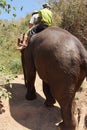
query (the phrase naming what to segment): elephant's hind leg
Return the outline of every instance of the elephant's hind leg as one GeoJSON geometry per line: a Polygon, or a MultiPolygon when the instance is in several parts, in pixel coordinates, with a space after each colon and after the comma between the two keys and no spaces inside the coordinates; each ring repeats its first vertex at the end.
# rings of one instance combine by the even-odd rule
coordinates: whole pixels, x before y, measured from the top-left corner
{"type": "Polygon", "coordinates": [[[48,107],[54,106],[52,105],[56,102],[52,95],[50,90],[50,86],[46,83],[43,81],[43,91],[46,97],[46,100],[44,104],[48,107]]]}
{"type": "Polygon", "coordinates": [[[74,115],[75,106],[74,97],[74,93],[68,96],[68,94],[66,97],[62,97],[62,99],[59,104],[60,104],[61,108],[61,113],[63,121],[64,122],[62,122],[59,124],[60,130],[76,130],[76,123],[74,115]]]}

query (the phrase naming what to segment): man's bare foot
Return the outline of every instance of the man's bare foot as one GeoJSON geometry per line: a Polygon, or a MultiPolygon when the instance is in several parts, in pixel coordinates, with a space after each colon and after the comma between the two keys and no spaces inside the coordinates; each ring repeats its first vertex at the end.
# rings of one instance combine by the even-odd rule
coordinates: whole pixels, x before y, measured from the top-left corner
{"type": "Polygon", "coordinates": [[[17,50],[22,50],[27,47],[22,46],[19,46],[18,48],[17,46],[17,50]]]}

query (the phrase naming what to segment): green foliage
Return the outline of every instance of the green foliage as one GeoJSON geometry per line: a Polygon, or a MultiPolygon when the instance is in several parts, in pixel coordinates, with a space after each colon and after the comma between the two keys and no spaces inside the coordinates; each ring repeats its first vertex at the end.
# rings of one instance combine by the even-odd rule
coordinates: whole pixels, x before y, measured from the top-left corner
{"type": "Polygon", "coordinates": [[[20,64],[20,68],[18,68],[18,65],[16,69],[14,66],[14,71],[15,70],[14,72],[13,69],[12,65],[15,66],[13,65],[12,61],[17,59],[17,61],[19,66],[19,62],[18,59],[20,59],[20,52],[16,50],[17,44],[17,39],[19,35],[19,33],[20,33],[18,28],[20,27],[14,22],[12,22],[10,23],[5,21],[5,24],[4,21],[2,21],[0,27],[0,56],[1,60],[0,61],[0,65],[5,66],[5,68],[7,68],[10,72],[14,73],[15,72],[17,73],[17,69],[18,69],[18,73],[22,71],[21,65],[21,61],[20,64]],[[12,71],[11,69],[12,67],[12,71]]]}
{"type": "MultiPolygon", "coordinates": [[[[56,14],[57,17],[58,13],[61,17],[61,22],[60,26],[65,29],[67,30],[80,39],[80,40],[84,45],[87,49],[87,10],[86,1],[84,0],[58,0],[60,1],[56,0],[49,0],[50,4],[52,5],[52,9],[56,14]]],[[[54,18],[54,21],[56,21],[56,25],[58,26],[58,18],[57,20],[55,16],[54,18]]]]}
{"type": "Polygon", "coordinates": [[[10,68],[13,73],[18,74],[20,71],[21,73],[21,60],[18,58],[14,58],[10,63],[10,68]]]}
{"type": "Polygon", "coordinates": [[[53,15],[53,25],[56,26],[61,26],[62,20],[60,15],[58,14],[60,13],[56,13],[54,10],[53,15]]]}
{"type": "Polygon", "coordinates": [[[16,17],[16,14],[13,13],[13,16],[16,17]]]}
{"type": "Polygon", "coordinates": [[[0,98],[6,98],[4,99],[8,98],[11,98],[11,93],[6,90],[5,88],[1,87],[0,88],[0,98]]]}
{"type": "Polygon", "coordinates": [[[0,0],[0,7],[4,9],[6,5],[6,0],[0,0]]]}
{"type": "Polygon", "coordinates": [[[11,5],[6,2],[6,0],[0,0],[0,8],[4,10],[8,13],[10,13],[11,9],[11,5]]]}
{"type": "Polygon", "coordinates": [[[3,66],[0,66],[0,98],[11,98],[11,93],[7,91],[7,88],[6,90],[5,86],[7,83],[11,89],[12,87],[11,81],[15,76],[13,74],[9,73],[7,69],[3,66]]]}
{"type": "MultiPolygon", "coordinates": [[[[22,73],[21,59],[20,57],[21,53],[17,50],[16,51],[17,45],[17,40],[20,34],[21,33],[25,33],[28,29],[29,28],[28,25],[29,20],[30,16],[31,15],[27,15],[25,19],[20,19],[20,22],[18,21],[15,22],[15,21],[10,22],[5,20],[6,21],[0,20],[0,60],[1,58],[0,63],[0,98],[4,97],[5,98],[9,98],[11,97],[11,93],[6,90],[5,87],[6,84],[9,84],[10,87],[12,87],[11,81],[17,74],[22,73]]],[[[13,11],[13,16],[16,17],[16,7],[12,6],[5,1],[7,0],[0,0],[0,14],[1,14],[3,10],[10,14],[10,11],[14,10],[13,11]]],[[[18,8],[22,11],[23,10],[23,6],[20,7],[22,8],[18,8]]]]}
{"type": "MultiPolygon", "coordinates": [[[[3,10],[9,14],[9,16],[11,11],[12,13],[12,9],[14,11],[13,16],[14,17],[16,17],[16,7],[15,7],[10,4],[7,4],[9,3],[5,0],[0,0],[0,14],[1,14],[3,10]]],[[[19,9],[22,11],[23,10],[23,6],[22,5],[19,9]]],[[[9,0],[12,2],[14,0],[9,0]]]]}
{"type": "MultiPolygon", "coordinates": [[[[20,19],[20,22],[16,21],[18,22],[12,21],[13,22],[5,21],[0,20],[0,60],[1,58],[0,63],[0,78],[1,76],[0,81],[0,97],[9,98],[11,97],[11,93],[6,90],[5,87],[6,84],[9,84],[10,87],[12,87],[11,80],[17,75],[21,73],[22,73],[21,58],[21,54],[17,49],[16,51],[17,45],[17,40],[20,34],[21,33],[25,33],[28,29],[29,28],[28,25],[30,17],[30,15],[27,15],[25,19],[20,19]]],[[[8,8],[10,8],[10,5],[8,5],[8,8]]],[[[21,11],[23,8],[22,6],[21,11]]],[[[16,8],[13,9],[16,10],[16,8]]],[[[14,16],[16,16],[15,13],[14,16]]]]}
{"type": "Polygon", "coordinates": [[[0,21],[1,22],[0,27],[0,60],[1,58],[0,63],[0,97],[3,98],[3,97],[5,98],[9,98],[11,97],[11,93],[6,90],[5,88],[5,84],[9,84],[10,87],[12,87],[11,81],[16,75],[17,74],[22,72],[21,62],[20,53],[20,52],[16,50],[17,44],[17,40],[19,32],[19,25],[18,25],[14,22],[9,23],[8,21],[0,21]]]}
{"type": "Polygon", "coordinates": [[[28,23],[30,16],[31,15],[27,15],[27,16],[24,20],[23,18],[19,21],[21,22],[17,22],[13,21],[12,22],[6,21],[0,21],[1,25],[0,23],[0,59],[1,57],[0,65],[3,66],[9,70],[9,72],[16,74],[22,73],[21,59],[21,55],[20,51],[19,51],[15,48],[17,48],[17,40],[19,36],[21,33],[25,33],[28,30],[29,26],[28,28],[28,23]]]}

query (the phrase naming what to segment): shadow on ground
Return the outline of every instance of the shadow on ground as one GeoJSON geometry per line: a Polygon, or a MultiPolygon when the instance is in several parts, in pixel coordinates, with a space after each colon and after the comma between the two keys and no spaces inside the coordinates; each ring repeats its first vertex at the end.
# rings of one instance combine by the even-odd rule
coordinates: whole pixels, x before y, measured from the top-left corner
{"type": "Polygon", "coordinates": [[[7,86],[6,85],[7,90],[11,92],[12,93],[12,97],[9,101],[10,112],[13,119],[15,119],[16,122],[21,123],[19,124],[25,127],[29,129],[27,130],[57,130],[57,128],[56,124],[61,121],[60,110],[60,108],[56,106],[51,108],[47,108],[44,106],[44,102],[45,100],[42,96],[37,93],[37,99],[32,101],[28,101],[25,99],[26,89],[23,84],[19,84],[13,83],[13,87],[11,88],[10,88],[7,86]]]}

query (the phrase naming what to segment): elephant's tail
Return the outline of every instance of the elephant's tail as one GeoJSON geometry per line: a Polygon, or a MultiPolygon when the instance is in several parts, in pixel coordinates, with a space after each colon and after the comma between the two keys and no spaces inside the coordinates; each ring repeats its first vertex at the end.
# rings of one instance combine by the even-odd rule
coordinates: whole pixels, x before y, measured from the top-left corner
{"type": "Polygon", "coordinates": [[[86,81],[87,79],[87,57],[85,60],[85,66],[84,64],[86,75],[86,81]]]}
{"type": "Polygon", "coordinates": [[[87,54],[86,56],[87,53],[83,53],[83,55],[81,57],[81,69],[84,71],[86,80],[87,80],[87,54]]]}

